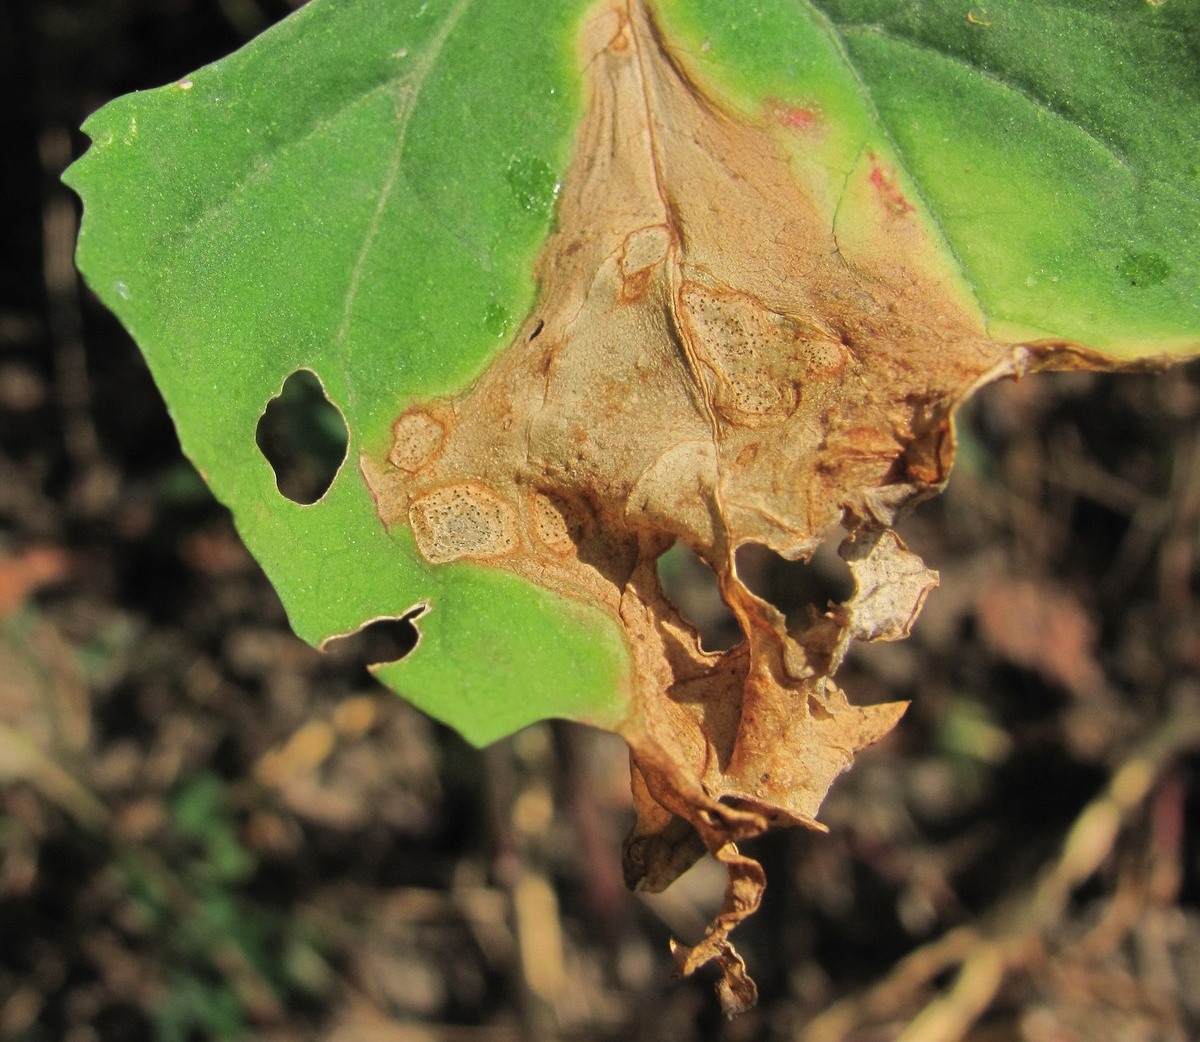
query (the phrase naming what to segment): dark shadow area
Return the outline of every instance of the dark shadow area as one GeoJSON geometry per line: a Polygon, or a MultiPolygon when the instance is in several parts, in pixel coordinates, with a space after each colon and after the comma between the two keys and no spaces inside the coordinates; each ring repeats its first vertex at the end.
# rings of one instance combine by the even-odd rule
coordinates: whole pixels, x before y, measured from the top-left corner
{"type": "Polygon", "coordinates": [[[698,632],[703,650],[713,652],[728,650],[740,642],[743,635],[732,612],[722,599],[716,573],[682,541],[677,541],[672,548],[659,557],[657,564],[659,580],[666,595],[684,620],[698,632]]]}
{"type": "Polygon", "coordinates": [[[790,628],[807,624],[811,613],[823,614],[830,604],[842,603],[852,595],[854,586],[848,566],[836,551],[846,533],[840,530],[819,546],[810,560],[788,560],[766,546],[749,543],[738,548],[736,556],[737,573],[749,590],[784,613],[790,628]]]}
{"type": "Polygon", "coordinates": [[[424,607],[402,617],[378,619],[368,623],[353,633],[340,637],[330,638],[321,649],[336,661],[344,663],[356,662],[366,665],[376,665],[398,661],[407,655],[416,645],[418,638],[418,629],[415,622],[424,611],[424,607]]]}
{"type": "Polygon", "coordinates": [[[256,443],[274,471],[279,492],[292,501],[307,505],[318,501],[330,488],[346,456],[348,434],[342,414],[329,400],[317,376],[311,370],[301,369],[291,374],[284,383],[280,393],[267,406],[256,429],[256,443]]]}

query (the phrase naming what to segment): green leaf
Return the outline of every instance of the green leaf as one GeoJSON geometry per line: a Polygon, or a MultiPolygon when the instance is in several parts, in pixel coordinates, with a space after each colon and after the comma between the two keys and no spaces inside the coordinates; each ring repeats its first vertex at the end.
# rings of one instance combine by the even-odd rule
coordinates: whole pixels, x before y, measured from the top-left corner
{"type": "Polygon", "coordinates": [[[573,49],[578,3],[537,10],[532,5],[318,0],[232,56],[161,89],[119,98],[87,121],[94,147],[66,178],[86,200],[78,262],[96,292],[121,318],[143,348],[179,430],[184,449],[234,515],[239,531],[278,588],[296,632],[314,643],[423,604],[421,653],[380,673],[409,699],[481,744],[553,714],[613,724],[623,711],[624,654],[616,627],[598,612],[560,600],[513,577],[465,564],[431,570],[407,541],[383,531],[354,461],[387,443],[390,421],[406,401],[454,390],[481,370],[533,299],[532,261],[550,225],[558,170],[564,167],[581,105],[573,49]],[[307,507],[283,499],[253,436],[266,405],[298,368],[314,371],[351,431],[347,461],[323,500],[307,507]]]}
{"type": "Polygon", "coordinates": [[[663,7],[690,60],[745,111],[758,114],[769,97],[808,106],[824,114],[828,134],[804,145],[832,169],[848,171],[861,151],[895,155],[982,307],[992,335],[1003,338],[1066,337],[1122,357],[1200,349],[1200,83],[1200,4],[1193,0],[1059,0],[1053,3],[1009,0],[972,5],[954,0],[814,0],[810,3],[764,2],[734,17],[720,0],[672,0],[663,7]]]}
{"type": "MultiPolygon", "coordinates": [[[[616,726],[629,709],[629,657],[620,628],[608,614],[475,563],[426,564],[407,531],[385,531],[358,470],[359,454],[384,455],[392,421],[409,403],[462,390],[506,344],[534,302],[533,263],[549,230],[583,106],[577,40],[582,0],[540,6],[516,0],[316,0],[236,54],[163,88],[114,100],[85,125],[94,145],[67,178],[86,201],[78,261],[91,285],[140,343],[176,422],[185,451],[233,513],[240,532],[277,587],[297,633],[314,643],[425,604],[416,652],[378,673],[407,698],[481,744],[549,715],[616,726]],[[294,371],[312,370],[349,428],[348,455],[326,496],[306,507],[284,499],[254,437],[261,415],[294,371]]],[[[997,338],[1068,337],[1124,357],[1200,347],[1200,103],[1197,0],[966,4],[931,2],[663,0],[661,14],[669,44],[709,94],[782,135],[797,167],[822,166],[836,185],[876,155],[896,166],[896,198],[917,206],[997,338]]],[[[854,203],[829,198],[835,226],[853,235],[854,203]]]]}

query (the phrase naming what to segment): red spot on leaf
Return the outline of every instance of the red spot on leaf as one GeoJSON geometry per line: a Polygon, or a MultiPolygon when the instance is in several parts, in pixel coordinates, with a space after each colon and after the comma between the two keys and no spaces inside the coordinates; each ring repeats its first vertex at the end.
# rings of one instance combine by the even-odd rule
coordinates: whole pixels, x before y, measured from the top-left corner
{"type": "Polygon", "coordinates": [[[870,182],[877,192],[881,200],[888,209],[897,216],[905,216],[915,212],[915,208],[898,186],[893,171],[881,163],[876,155],[872,154],[869,157],[871,163],[870,182]]]}
{"type": "Polygon", "coordinates": [[[769,121],[788,128],[803,131],[813,131],[821,125],[822,117],[819,108],[814,105],[794,105],[775,99],[768,99],[764,106],[764,114],[769,121]]]}

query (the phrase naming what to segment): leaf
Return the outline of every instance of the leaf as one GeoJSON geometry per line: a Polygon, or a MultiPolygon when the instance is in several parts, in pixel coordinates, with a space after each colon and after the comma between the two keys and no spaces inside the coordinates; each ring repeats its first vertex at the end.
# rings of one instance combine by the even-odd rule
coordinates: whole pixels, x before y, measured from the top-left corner
{"type": "Polygon", "coordinates": [[[94,146],[66,177],[86,200],[78,263],[99,296],[119,315],[141,345],[177,424],[183,448],[235,516],[239,531],[278,589],[296,633],[317,645],[375,619],[404,617],[422,606],[420,653],[377,672],[414,702],[481,745],[554,714],[611,725],[624,713],[625,655],[617,626],[581,602],[567,603],[512,576],[466,563],[430,569],[414,551],[408,535],[383,531],[354,462],[360,452],[386,445],[397,400],[453,391],[479,371],[532,300],[531,262],[550,225],[558,169],[565,163],[580,102],[572,49],[579,4],[535,10],[523,4],[316,0],[239,52],[164,88],[117,99],[87,121],[94,146]],[[323,499],[306,507],[282,497],[254,436],[267,404],[298,369],[315,372],[349,429],[348,461],[323,499]]]}
{"type": "Polygon", "coordinates": [[[982,383],[1048,366],[1102,368],[1200,348],[1197,164],[1194,124],[1197,3],[988,6],[764,2],[744,11],[708,0],[615,3],[531,13],[520,6],[315,1],[273,34],[174,88],[114,103],[87,125],[97,144],[73,176],[87,203],[80,264],[138,337],[175,412],[183,440],[279,586],[298,631],[315,641],[424,605],[417,652],[380,673],[408,697],[482,742],[547,714],[591,720],[619,731],[631,744],[637,822],[624,851],[629,883],[657,890],[709,849],[730,871],[725,905],[700,943],[674,949],[682,973],[715,960],[730,1013],[753,1003],[754,989],[727,934],[758,905],[765,877],[735,844],[781,822],[811,826],[832,779],[897,721],[903,705],[854,707],[831,679],[851,641],[903,638],[937,579],[890,529],[904,508],[945,484],[953,458],[953,412],[982,383]],[[250,435],[267,402],[296,368],[311,368],[348,421],[349,457],[326,497],[306,508],[280,500],[250,435]],[[749,541],[805,558],[841,523],[855,594],[789,632],[780,613],[744,588],[734,552],[749,541]],[[659,589],[656,560],[678,538],[711,565],[747,639],[727,654],[708,654],[659,589]]]}
{"type": "MultiPolygon", "coordinates": [[[[753,999],[727,933],[759,904],[762,873],[734,844],[777,823],[810,825],[833,778],[899,719],[903,705],[854,708],[830,680],[850,641],[904,637],[936,579],[890,529],[903,507],[945,483],[953,453],[951,415],[980,383],[1045,365],[1104,367],[1103,357],[1066,341],[1008,342],[995,338],[932,223],[923,219],[883,141],[862,143],[846,171],[795,164],[768,127],[740,120],[706,94],[643,5],[621,11],[602,7],[584,32],[590,104],[562,190],[556,230],[538,262],[539,299],[512,344],[464,394],[411,405],[397,420],[388,458],[361,462],[385,524],[412,531],[421,556],[433,563],[470,559],[492,562],[558,592],[600,604],[625,628],[635,668],[631,712],[619,729],[631,745],[638,821],[625,847],[627,877],[633,885],[661,889],[707,848],[730,869],[726,904],[700,945],[675,949],[682,973],[715,959],[724,971],[724,1000],[734,1012],[753,999]],[[735,550],[754,541],[792,558],[809,556],[840,523],[852,532],[843,550],[857,585],[851,599],[790,633],[780,612],[751,593],[737,576],[735,550]],[[658,587],[656,559],[678,538],[712,566],[746,641],[727,654],[707,654],[658,587]]],[[[794,114],[781,117],[785,128],[812,133],[810,122],[794,114]]]]}
{"type": "Polygon", "coordinates": [[[766,2],[731,18],[720,0],[676,0],[662,5],[668,32],[698,78],[748,117],[770,120],[791,131],[799,162],[846,174],[866,149],[894,155],[902,171],[898,184],[931,219],[984,312],[991,335],[1011,340],[1062,336],[1123,357],[1197,349],[1200,320],[1200,250],[1200,140],[1193,130],[1200,106],[1197,0],[1064,0],[1051,4],[1006,0],[973,6],[953,0],[901,4],[886,0],[821,0],[805,4],[802,18],[791,3],[766,2]]]}

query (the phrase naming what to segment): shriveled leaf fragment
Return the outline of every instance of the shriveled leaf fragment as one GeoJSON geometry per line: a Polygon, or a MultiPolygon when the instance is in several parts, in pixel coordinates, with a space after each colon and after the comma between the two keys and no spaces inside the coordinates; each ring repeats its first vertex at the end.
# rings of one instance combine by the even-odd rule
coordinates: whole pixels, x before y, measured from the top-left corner
{"type": "Polygon", "coordinates": [[[637,822],[625,845],[629,884],[655,890],[665,887],[707,849],[729,868],[726,904],[699,945],[676,948],[682,973],[715,959],[731,1009],[752,1000],[728,932],[758,905],[764,883],[761,868],[735,845],[779,822],[819,828],[815,816],[828,787],[859,750],[888,733],[904,705],[852,706],[831,678],[851,639],[884,640],[905,636],[935,578],[889,529],[904,505],[943,484],[953,455],[951,413],[979,382],[1032,367],[1056,348],[1071,365],[1095,362],[1086,352],[1060,344],[1012,345],[992,341],[886,156],[868,152],[835,193],[830,172],[796,165],[769,129],[732,116],[693,80],[643,3],[603,3],[586,23],[581,44],[590,102],[560,197],[557,227],[538,263],[540,298],[509,347],[464,395],[404,404],[389,456],[360,461],[385,524],[411,527],[419,552],[431,563],[472,560],[500,566],[558,593],[601,606],[624,627],[637,685],[620,731],[630,743],[637,822]],[[852,532],[844,551],[858,587],[853,597],[789,634],[782,614],[746,589],[734,568],[737,547],[756,541],[790,558],[807,557],[841,523],[852,532]],[[713,568],[746,642],[722,655],[705,652],[658,586],[656,559],[679,538],[713,568]],[[853,210],[854,222],[836,224],[829,201],[853,210]]]}

